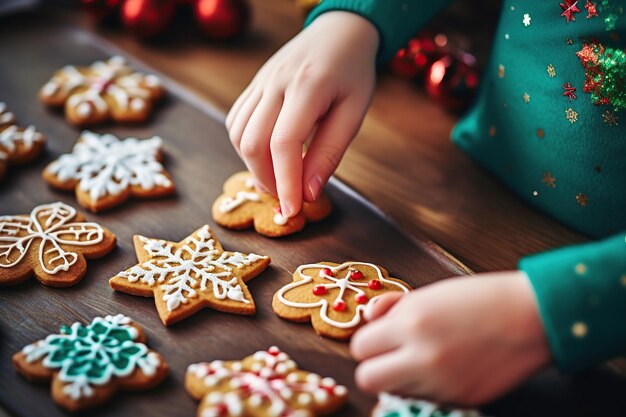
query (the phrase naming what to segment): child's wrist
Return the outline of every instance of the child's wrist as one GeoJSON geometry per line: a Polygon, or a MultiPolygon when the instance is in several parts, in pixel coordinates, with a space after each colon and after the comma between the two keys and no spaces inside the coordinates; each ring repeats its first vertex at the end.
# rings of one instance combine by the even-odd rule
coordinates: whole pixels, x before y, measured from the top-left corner
{"type": "Polygon", "coordinates": [[[377,28],[367,19],[355,13],[347,11],[336,10],[323,13],[314,20],[309,27],[321,25],[333,26],[333,31],[328,33],[335,33],[339,27],[344,33],[343,36],[348,35],[351,39],[355,41],[354,47],[370,49],[374,55],[377,53],[380,41],[380,35],[377,28]]]}

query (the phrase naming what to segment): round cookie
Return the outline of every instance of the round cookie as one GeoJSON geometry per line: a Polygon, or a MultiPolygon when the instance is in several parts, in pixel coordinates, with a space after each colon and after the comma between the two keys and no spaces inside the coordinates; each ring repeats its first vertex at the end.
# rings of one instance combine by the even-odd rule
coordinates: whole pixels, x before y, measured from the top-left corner
{"type": "Polygon", "coordinates": [[[97,61],[88,67],[77,67],[69,65],[57,71],[54,75],[40,90],[39,97],[41,102],[52,107],[64,106],[67,121],[78,126],[90,125],[104,122],[110,119],[119,122],[141,122],[146,120],[149,116],[154,103],[162,97],[165,91],[159,78],[151,74],[144,74],[133,70],[121,56],[114,56],[105,61],[97,61]]]}
{"type": "Polygon", "coordinates": [[[13,363],[16,370],[26,378],[34,382],[46,382],[52,379],[51,390],[52,398],[58,405],[72,412],[96,407],[106,402],[119,390],[134,391],[148,389],[158,384],[166,377],[169,367],[161,355],[149,349],[145,344],[146,338],[140,326],[127,317],[119,314],[115,316],[97,317],[87,326],[77,322],[70,326],[62,326],[58,334],[52,334],[43,339],[27,346],[13,356],[13,363]]]}
{"type": "Polygon", "coordinates": [[[155,198],[169,195],[175,192],[175,187],[170,175],[161,164],[162,154],[162,140],[158,136],[143,140],[132,138],[121,140],[110,134],[100,135],[84,130],[70,153],[62,155],[47,166],[42,175],[44,180],[53,187],[64,190],[74,190],[80,204],[94,213],[120,204],[132,196],[142,198],[155,198]]]}
{"type": "Polygon", "coordinates": [[[338,384],[333,378],[324,377],[298,369],[297,364],[285,353],[275,346],[265,351],[260,351],[239,361],[226,361],[216,360],[212,362],[191,364],[186,371],[185,386],[190,395],[201,402],[197,412],[197,416],[212,417],[243,416],[266,417],[286,416],[295,417],[312,417],[326,415],[339,409],[348,400],[348,392],[346,387],[338,384]]]}
{"type": "Polygon", "coordinates": [[[366,307],[377,297],[387,292],[400,291],[407,293],[412,288],[403,281],[389,276],[385,269],[374,264],[362,262],[346,262],[342,264],[322,262],[299,266],[293,275],[293,282],[283,287],[274,295],[272,306],[275,313],[282,318],[297,322],[311,322],[314,329],[319,335],[342,340],[349,339],[362,323],[362,314],[366,307]]]}
{"type": "Polygon", "coordinates": [[[212,207],[213,218],[219,225],[231,229],[239,230],[253,227],[260,234],[270,237],[279,237],[295,233],[303,229],[306,223],[319,221],[329,216],[332,210],[332,205],[327,195],[322,193],[315,203],[304,203],[301,211],[296,216],[289,218],[282,216],[278,199],[271,194],[256,191],[254,185],[254,179],[249,172],[244,171],[233,175],[225,182],[222,195],[217,198],[212,207]]]}
{"type": "Polygon", "coordinates": [[[86,259],[100,258],[110,252],[116,245],[115,235],[97,223],[84,221],[84,217],[72,207],[61,202],[36,206],[29,215],[8,215],[0,216],[0,286],[14,285],[23,282],[34,274],[42,284],[55,287],[66,287],[78,283],[86,273],[87,265],[86,259]]]}

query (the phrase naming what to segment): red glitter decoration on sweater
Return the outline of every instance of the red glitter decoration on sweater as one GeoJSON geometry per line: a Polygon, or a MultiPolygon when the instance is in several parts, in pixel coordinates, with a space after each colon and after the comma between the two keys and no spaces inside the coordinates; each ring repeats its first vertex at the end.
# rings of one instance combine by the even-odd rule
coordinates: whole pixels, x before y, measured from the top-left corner
{"type": "Polygon", "coordinates": [[[603,74],[599,66],[601,56],[605,53],[605,47],[596,41],[593,41],[588,43],[584,43],[583,48],[578,52],[576,54],[579,58],[585,70],[585,82],[583,90],[586,93],[595,93],[596,97],[594,101],[594,105],[607,105],[609,101],[608,97],[599,95],[598,93],[603,81],[603,74]]]}
{"type": "Polygon", "coordinates": [[[579,13],[581,11],[577,6],[578,0],[564,0],[564,2],[560,4],[560,8],[561,7],[563,11],[561,15],[566,18],[566,23],[570,23],[570,20],[575,21],[575,13],[579,13]]]}
{"type": "Polygon", "coordinates": [[[586,2],[584,8],[587,9],[588,15],[587,14],[587,19],[589,19],[595,16],[596,18],[598,15],[596,5],[597,4],[590,1],[591,0],[586,0],[586,2]]]}

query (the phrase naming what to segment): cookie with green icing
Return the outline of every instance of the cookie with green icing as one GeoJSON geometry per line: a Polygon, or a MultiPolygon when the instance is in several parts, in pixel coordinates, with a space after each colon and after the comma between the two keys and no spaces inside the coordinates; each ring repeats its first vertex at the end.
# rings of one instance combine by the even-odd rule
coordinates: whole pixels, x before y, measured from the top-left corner
{"type": "Polygon", "coordinates": [[[478,411],[474,410],[466,410],[443,407],[437,404],[428,401],[401,397],[385,393],[380,393],[377,405],[372,411],[370,417],[482,417],[478,411]]]}
{"type": "Polygon", "coordinates": [[[60,406],[71,411],[77,411],[98,406],[107,401],[119,390],[135,391],[150,388],[158,384],[166,377],[169,368],[163,357],[158,353],[149,349],[145,344],[146,338],[140,326],[127,317],[119,314],[115,316],[97,317],[88,325],[77,323],[61,327],[59,333],[50,335],[45,338],[27,346],[13,356],[13,363],[18,372],[33,382],[46,382],[52,379],[51,390],[53,400],[60,406]]]}

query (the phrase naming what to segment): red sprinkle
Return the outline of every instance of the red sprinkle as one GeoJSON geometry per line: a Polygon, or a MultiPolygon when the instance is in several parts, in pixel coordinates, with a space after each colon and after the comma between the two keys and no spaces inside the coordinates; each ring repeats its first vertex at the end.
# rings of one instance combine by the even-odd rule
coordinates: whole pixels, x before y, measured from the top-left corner
{"type": "Polygon", "coordinates": [[[363,278],[363,273],[360,271],[356,269],[352,269],[350,272],[350,278],[354,280],[359,280],[363,278]]]}
{"type": "Polygon", "coordinates": [[[372,289],[373,290],[378,290],[382,288],[382,285],[380,281],[376,279],[374,279],[368,282],[368,288],[372,289]]]}
{"type": "Polygon", "coordinates": [[[333,271],[329,268],[323,268],[320,272],[320,276],[334,276],[333,271]]]}
{"type": "Polygon", "coordinates": [[[272,356],[276,356],[280,353],[280,349],[276,347],[271,347],[268,349],[268,353],[272,355],[272,356]]]}
{"type": "Polygon", "coordinates": [[[340,312],[344,311],[346,308],[346,304],[343,300],[339,299],[335,301],[333,305],[333,309],[340,312]]]}
{"type": "Polygon", "coordinates": [[[369,299],[368,296],[362,293],[361,294],[357,294],[355,297],[356,302],[359,304],[365,304],[367,303],[369,299]]]}
{"type": "Polygon", "coordinates": [[[326,287],[323,285],[317,285],[313,287],[313,294],[319,296],[324,295],[326,292],[326,287]]]}
{"type": "Polygon", "coordinates": [[[221,404],[217,404],[214,406],[218,416],[226,416],[228,413],[228,407],[225,405],[227,404],[219,403],[221,404]]]}

